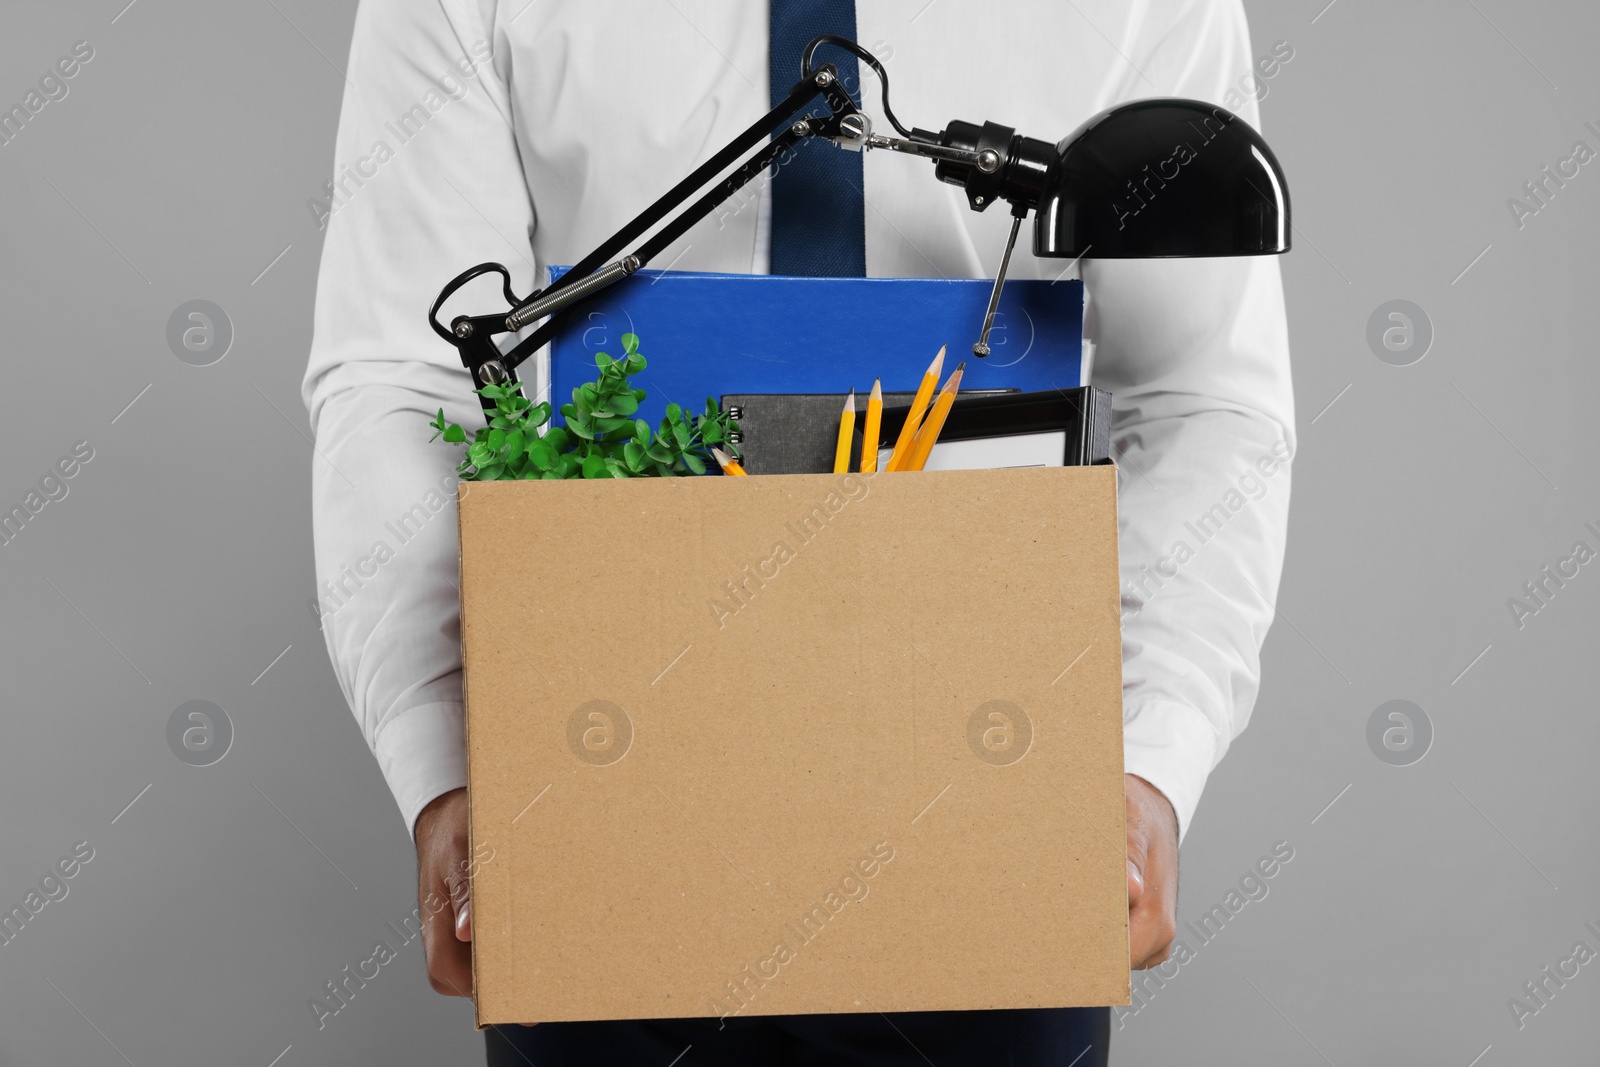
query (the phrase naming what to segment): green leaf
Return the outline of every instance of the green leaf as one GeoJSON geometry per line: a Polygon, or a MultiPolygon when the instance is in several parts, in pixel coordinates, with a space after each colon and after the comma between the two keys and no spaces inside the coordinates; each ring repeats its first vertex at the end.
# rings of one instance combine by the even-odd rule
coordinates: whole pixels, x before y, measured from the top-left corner
{"type": "Polygon", "coordinates": [[[623,356],[595,353],[595,378],[571,389],[571,402],[555,408],[548,400],[534,404],[524,395],[522,383],[507,382],[476,390],[491,406],[483,425],[470,432],[446,420],[442,406],[430,419],[434,439],[468,447],[455,470],[465,480],[663,476],[705,473],[709,466],[705,451],[711,445],[722,445],[738,456],[740,452],[729,437],[738,422],[720,410],[714,398],[707,398],[704,415],[692,415],[673,402],[656,428],[637,415],[648,391],[633,386],[630,377],[648,367],[636,333],[620,336],[623,356]],[[555,410],[564,418],[564,425],[551,425],[555,410]]]}
{"type": "Polygon", "coordinates": [[[544,471],[557,467],[558,459],[557,449],[546,439],[536,439],[528,444],[528,455],[533,464],[544,471]]]}

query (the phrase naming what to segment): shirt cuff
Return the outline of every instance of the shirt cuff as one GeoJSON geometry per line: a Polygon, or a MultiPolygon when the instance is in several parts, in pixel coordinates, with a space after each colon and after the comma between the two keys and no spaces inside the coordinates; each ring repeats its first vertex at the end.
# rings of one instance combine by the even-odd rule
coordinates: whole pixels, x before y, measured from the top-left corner
{"type": "Polygon", "coordinates": [[[461,704],[446,702],[419,705],[388,721],[376,737],[373,749],[381,770],[399,806],[409,833],[414,836],[414,826],[419,813],[436,797],[467,784],[463,709],[461,704]]]}
{"type": "Polygon", "coordinates": [[[1145,779],[1168,799],[1177,818],[1180,844],[1192,819],[1205,783],[1215,762],[1216,740],[1212,726],[1201,713],[1184,705],[1167,701],[1153,701],[1136,707],[1124,717],[1124,770],[1145,779]]]}

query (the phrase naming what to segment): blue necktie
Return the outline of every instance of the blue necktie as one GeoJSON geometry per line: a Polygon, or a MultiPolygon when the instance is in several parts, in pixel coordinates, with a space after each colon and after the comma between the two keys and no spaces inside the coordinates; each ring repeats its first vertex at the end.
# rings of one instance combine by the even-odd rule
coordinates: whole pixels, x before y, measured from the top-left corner
{"type": "MultiPolygon", "coordinates": [[[[865,276],[863,177],[862,153],[846,151],[819,137],[804,138],[777,168],[771,183],[771,273],[813,276],[865,276]]],[[[771,0],[769,57],[771,106],[776,106],[801,77],[801,55],[808,41],[827,32],[856,39],[855,0],[771,0]]],[[[813,62],[833,61],[844,88],[859,100],[860,86],[857,58],[841,49],[822,44],[813,62]]],[[[827,114],[826,105],[819,103],[810,113],[827,114]]]]}

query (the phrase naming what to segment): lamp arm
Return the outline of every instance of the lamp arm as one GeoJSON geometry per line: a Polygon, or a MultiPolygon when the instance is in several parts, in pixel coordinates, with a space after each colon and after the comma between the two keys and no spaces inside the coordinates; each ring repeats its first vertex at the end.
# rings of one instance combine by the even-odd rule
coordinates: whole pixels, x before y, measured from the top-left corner
{"type": "MultiPolygon", "coordinates": [[[[637,271],[806,136],[824,136],[844,142],[861,139],[855,128],[840,125],[849,116],[863,117],[839,81],[835,66],[827,64],[808,72],[778,104],[547,287],[518,302],[509,287],[509,274],[501,264],[485,263],[469,268],[446,285],[430,310],[429,321],[435,332],[455,346],[477,386],[517,381],[515,368],[569,323],[582,300],[637,271]],[[444,302],[472,279],[489,272],[502,274],[504,295],[513,306],[510,312],[456,317],[447,329],[437,318],[444,302]],[[764,139],[772,137],[769,143],[675,216],[627,256],[616,257],[764,139]],[[492,340],[495,335],[516,331],[547,314],[547,322],[503,354],[492,340]],[[831,110],[829,115],[794,119],[821,96],[831,110]]],[[[493,404],[484,398],[486,410],[493,404]]]]}
{"type": "MultiPolygon", "coordinates": [[[[502,360],[512,367],[520,363],[544,345],[568,325],[579,301],[641,268],[790,149],[804,137],[816,134],[811,127],[815,120],[800,120],[706,193],[683,210],[629,256],[600,270],[567,288],[549,294],[555,297],[553,311],[533,308],[527,322],[549,312],[550,318],[505,354],[502,360]]],[[[557,281],[563,281],[578,272],[574,269],[557,281]]]]}

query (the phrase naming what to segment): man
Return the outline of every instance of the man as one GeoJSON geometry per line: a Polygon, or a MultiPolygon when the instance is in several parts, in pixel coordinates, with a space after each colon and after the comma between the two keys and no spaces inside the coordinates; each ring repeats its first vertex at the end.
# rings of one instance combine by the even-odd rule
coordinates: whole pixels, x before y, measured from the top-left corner
{"type": "MultiPolygon", "coordinates": [[[[1265,70],[1252,55],[1240,0],[1183,0],[974,3],[969,0],[782,0],[385,0],[358,12],[331,188],[310,209],[327,231],[305,396],[317,437],[314,483],[321,624],[344,692],[416,838],[421,898],[455,901],[426,924],[429,978],[440,993],[469,996],[471,916],[460,875],[468,856],[451,449],[429,443],[425,423],[436,409],[470,427],[479,414],[467,375],[423,319],[447,278],[481,260],[504,260],[523,294],[544,283],[548,265],[573,263],[766,110],[797,78],[799,44],[822,31],[854,37],[886,63],[902,121],[935,129],[954,119],[1003,122],[1032,137],[1059,138],[1108,105],[1147,96],[1182,96],[1224,104],[1255,125],[1265,70]]],[[[1165,960],[1175,927],[1178,849],[1208,774],[1246,722],[1259,685],[1259,650],[1273,613],[1286,526],[1293,415],[1281,282],[1275,259],[1082,262],[1098,349],[1094,383],[1115,392],[1120,487],[1129,915],[1134,967],[1165,960]]],[[[1056,1011],[940,1013],[629,1023],[548,1024],[490,1034],[490,1062],[662,1062],[693,1045],[685,1062],[922,1062],[924,1048],[941,1062],[1105,1063],[1109,1024],[1104,1008],[1056,1011]]],[[[708,271],[982,277],[996,272],[1008,217],[970,211],[960,190],[934,181],[926,162],[875,153],[852,180],[809,190],[828,203],[827,248],[814,247],[784,170],[727,204],[660,256],[654,265],[708,271]]],[[[1057,277],[1064,264],[1019,254],[1012,277],[1057,277]]],[[[851,87],[884,129],[871,73],[851,87]]],[[[474,303],[445,311],[478,310],[501,299],[487,282],[474,303]]],[[[824,49],[818,58],[854,68],[841,51],[824,49]]]]}

